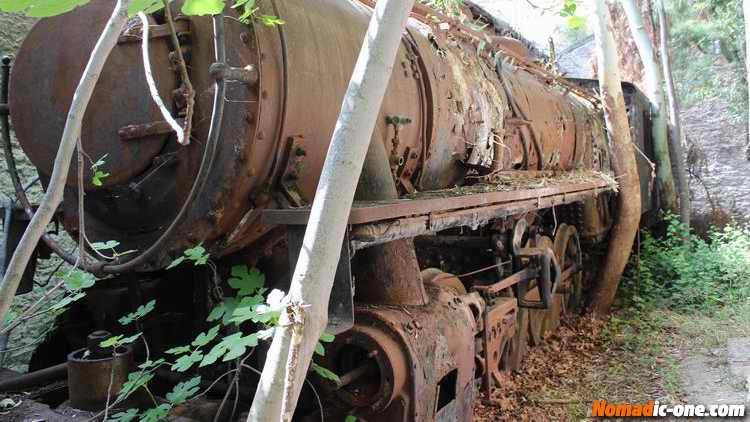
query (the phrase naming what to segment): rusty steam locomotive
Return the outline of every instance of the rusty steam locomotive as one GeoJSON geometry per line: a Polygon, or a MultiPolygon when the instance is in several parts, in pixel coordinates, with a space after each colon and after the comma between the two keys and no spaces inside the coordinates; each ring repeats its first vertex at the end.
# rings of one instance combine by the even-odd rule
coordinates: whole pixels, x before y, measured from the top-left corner
{"type": "MultiPolygon", "coordinates": [[[[537,345],[555,330],[563,314],[580,310],[593,279],[584,271],[592,250],[606,239],[611,223],[608,139],[592,81],[567,79],[531,56],[528,48],[497,25],[474,26],[469,22],[486,17],[479,7],[466,7],[462,20],[416,5],[403,38],[357,190],[329,307],[329,331],[336,334],[321,363],[342,377],[337,387],[314,378],[323,408],[306,388],[295,417],[300,420],[336,420],[350,414],[367,421],[469,421],[480,389],[489,397],[501,386],[502,373],[518,368],[529,346],[537,345]]],[[[154,357],[207,329],[206,317],[227,286],[222,281],[233,264],[242,263],[264,272],[267,287],[286,290],[339,110],[372,10],[372,0],[268,0],[258,3],[262,13],[283,18],[285,25],[242,24],[233,8],[218,17],[177,17],[176,24],[196,95],[191,143],[180,146],[148,94],[141,56],[141,25],[136,19],[121,36],[103,72],[86,115],[81,136],[84,152],[94,160],[106,156],[107,177],[94,184],[88,167],[84,179],[85,205],[79,210],[77,169],[73,165],[58,219],[73,238],[78,238],[80,216],[85,216],[86,237],[92,241],[116,240],[132,254],[86,268],[103,278],[84,299],[58,318],[57,328],[35,349],[28,374],[0,382],[0,391],[30,390],[72,371],[68,354],[86,345],[92,331],[122,332],[116,319],[155,298],[157,308],[141,325],[154,357]],[[211,253],[212,266],[165,269],[174,258],[199,243],[211,253]]],[[[96,0],[67,14],[38,22],[27,36],[12,68],[7,106],[20,146],[38,170],[42,185],[48,182],[70,101],[89,54],[113,7],[112,0],[96,0]]],[[[163,13],[151,14],[150,63],[160,94],[175,115],[184,118],[183,83],[175,64],[175,49],[163,13]]],[[[634,140],[647,155],[650,151],[648,107],[636,89],[624,84],[634,140]]],[[[650,196],[649,166],[640,158],[644,213],[657,209],[656,198],[650,196]]],[[[247,404],[255,389],[256,375],[248,371],[237,390],[247,404]]],[[[67,399],[67,394],[45,392],[34,397],[54,407],[67,399]]],[[[262,367],[265,351],[261,344],[248,362],[262,367]]],[[[180,380],[172,373],[156,376],[165,387],[180,380]]],[[[87,377],[109,379],[109,371],[88,370],[87,377]]],[[[87,400],[90,411],[105,403],[87,400]]],[[[227,382],[215,388],[231,389],[227,382]]]]}

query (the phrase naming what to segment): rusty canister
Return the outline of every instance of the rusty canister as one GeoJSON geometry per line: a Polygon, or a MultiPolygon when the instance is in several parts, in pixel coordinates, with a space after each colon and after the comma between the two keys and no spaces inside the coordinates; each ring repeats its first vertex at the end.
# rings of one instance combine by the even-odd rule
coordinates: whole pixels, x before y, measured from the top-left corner
{"type": "Polygon", "coordinates": [[[132,348],[126,346],[116,348],[111,354],[102,356],[96,349],[90,351],[91,346],[76,350],[68,354],[68,383],[70,404],[73,408],[91,411],[103,410],[107,402],[108,391],[110,393],[109,402],[113,402],[122,387],[134,365],[132,348]]]}

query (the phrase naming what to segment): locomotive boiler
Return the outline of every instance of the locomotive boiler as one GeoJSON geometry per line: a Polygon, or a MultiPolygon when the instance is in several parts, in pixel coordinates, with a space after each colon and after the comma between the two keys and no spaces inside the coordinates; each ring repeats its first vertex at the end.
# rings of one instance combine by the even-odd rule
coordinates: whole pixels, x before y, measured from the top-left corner
{"type": "MultiPolygon", "coordinates": [[[[502,373],[518,368],[528,347],[539,344],[556,329],[561,315],[580,310],[591,282],[584,275],[586,247],[605,240],[611,221],[608,192],[612,187],[608,142],[595,92],[583,81],[568,81],[551,66],[532,58],[525,43],[492,26],[478,7],[465,8],[460,17],[449,17],[421,5],[414,8],[402,41],[360,178],[329,306],[329,330],[337,335],[320,363],[341,375],[340,386],[314,379],[324,407],[306,390],[295,417],[302,421],[353,415],[367,421],[469,421],[479,389],[488,397],[502,385],[502,373]]],[[[189,145],[181,145],[149,95],[141,53],[142,29],[137,18],[128,24],[104,68],[84,120],[81,139],[87,161],[82,181],[73,163],[57,219],[75,240],[84,220],[85,237],[92,242],[117,241],[126,254],[83,264],[102,279],[83,300],[58,319],[58,329],[34,351],[31,372],[66,362],[68,353],[85,345],[88,334],[100,330],[117,331],[116,318],[158,298],[155,315],[143,322],[143,332],[153,340],[151,358],[206,328],[205,317],[220,299],[228,269],[240,262],[264,272],[267,288],[287,288],[338,114],[372,11],[372,0],[264,0],[256,13],[284,19],[280,26],[241,21],[235,8],[213,17],[181,16],[179,0],[172,5],[180,45],[173,44],[163,11],[150,15],[149,62],[160,95],[181,123],[189,115],[175,49],[184,54],[196,99],[189,145]],[[211,254],[211,268],[165,268],[186,249],[201,244],[211,254]],[[78,208],[79,188],[86,194],[83,209],[78,208]],[[97,169],[108,173],[104,178],[93,177],[97,169]]],[[[72,96],[91,50],[114,5],[112,0],[96,0],[71,12],[37,22],[25,40],[11,70],[8,108],[17,139],[46,187],[72,96]]],[[[636,90],[626,87],[634,140],[648,152],[648,111],[636,90]]],[[[249,375],[238,390],[251,397],[257,378],[249,375]]],[[[261,344],[250,361],[261,367],[265,351],[261,344]]],[[[653,209],[652,198],[644,191],[645,210],[653,209]]],[[[162,374],[165,385],[176,382],[175,374],[162,374]]],[[[0,383],[0,390],[13,391],[15,387],[0,383]]]]}

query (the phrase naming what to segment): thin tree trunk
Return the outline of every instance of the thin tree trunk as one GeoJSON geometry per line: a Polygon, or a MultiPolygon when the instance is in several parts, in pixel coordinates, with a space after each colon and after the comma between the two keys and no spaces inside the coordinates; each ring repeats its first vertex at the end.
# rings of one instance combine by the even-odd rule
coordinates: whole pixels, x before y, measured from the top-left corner
{"type": "MultiPolygon", "coordinates": [[[[82,120],[95,87],[108,56],[117,43],[118,39],[128,20],[127,10],[132,0],[118,0],[115,8],[93,50],[73,97],[55,162],[49,185],[41,201],[10,262],[0,288],[0,321],[3,321],[17,290],[21,278],[32,254],[63,198],[64,188],[69,171],[71,159],[76,147],[76,142],[81,132],[82,120]]],[[[84,245],[79,245],[79,254],[83,253],[84,245]]]]}
{"type": "Polygon", "coordinates": [[[672,170],[667,132],[667,114],[664,107],[664,99],[662,87],[662,77],[659,65],[658,65],[651,40],[646,32],[641,14],[633,0],[620,0],[626,14],[633,38],[637,47],[644,66],[646,94],[651,104],[652,118],[652,134],[654,146],[655,158],[657,165],[657,183],[663,207],[678,212],[676,191],[672,170]]]}
{"type": "Polygon", "coordinates": [[[750,22],[750,0],[743,0],[743,8],[746,49],[745,63],[746,67],[746,78],[748,90],[748,131],[747,135],[748,145],[747,155],[750,160],[750,28],[749,30],[750,22]]]}
{"type": "Polygon", "coordinates": [[[270,422],[290,420],[306,375],[316,344],[326,325],[328,303],[347,222],[357,184],[402,37],[414,0],[381,0],[377,3],[345,97],[324,165],[289,292],[285,300],[287,307],[276,330],[247,420],[253,422],[270,422]]]}
{"type": "Polygon", "coordinates": [[[685,156],[682,143],[683,139],[679,113],[679,105],[675,94],[675,90],[671,67],[669,52],[669,29],[663,0],[657,0],[656,5],[659,23],[659,32],[662,68],[665,82],[666,93],[669,109],[670,146],[673,154],[680,204],[680,214],[682,223],[689,226],[691,213],[690,194],[686,169],[685,156]]]}
{"type": "Polygon", "coordinates": [[[614,300],[622,273],[629,257],[635,236],[639,226],[641,206],[639,178],[636,165],[635,153],[631,139],[628,119],[622,91],[615,44],[612,33],[612,23],[605,0],[594,0],[596,21],[594,26],[598,64],[598,75],[607,128],[611,144],[614,174],[621,185],[617,199],[618,207],[617,219],[612,229],[607,256],[594,292],[591,311],[600,317],[608,312],[614,300]]]}

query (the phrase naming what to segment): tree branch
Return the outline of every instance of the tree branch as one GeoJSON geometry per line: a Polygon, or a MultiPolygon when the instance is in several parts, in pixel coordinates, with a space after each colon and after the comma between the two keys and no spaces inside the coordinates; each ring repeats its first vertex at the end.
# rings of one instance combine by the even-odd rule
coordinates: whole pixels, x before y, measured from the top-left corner
{"type": "MultiPolygon", "coordinates": [[[[119,37],[128,20],[127,10],[132,0],[118,0],[116,6],[93,50],[72,100],[47,191],[22,238],[12,258],[0,288],[0,321],[4,320],[30,258],[39,240],[45,232],[63,198],[64,189],[77,139],[80,135],[83,117],[107,58],[117,43],[119,37]]],[[[84,252],[79,247],[79,255],[84,252]]]]}

